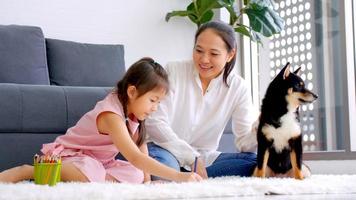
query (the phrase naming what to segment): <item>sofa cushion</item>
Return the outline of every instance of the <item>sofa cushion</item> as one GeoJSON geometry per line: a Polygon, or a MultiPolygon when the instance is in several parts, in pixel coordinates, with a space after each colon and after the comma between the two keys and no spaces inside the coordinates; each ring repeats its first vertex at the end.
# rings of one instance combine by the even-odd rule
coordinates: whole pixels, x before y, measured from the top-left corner
{"type": "Polygon", "coordinates": [[[65,86],[106,86],[111,87],[115,85],[118,80],[122,77],[125,72],[124,51],[123,45],[111,45],[89,44],[53,39],[46,39],[47,52],[47,56],[49,68],[50,80],[51,84],[65,86]]]}
{"type": "Polygon", "coordinates": [[[0,83],[9,83],[32,84],[49,85],[49,80],[46,56],[45,39],[42,31],[39,27],[12,25],[0,25],[0,83]]]}
{"type": "Polygon", "coordinates": [[[26,132],[22,133],[1,133],[0,136],[1,137],[0,142],[0,153],[1,157],[0,168],[0,172],[7,169],[25,164],[33,165],[33,157],[36,153],[41,154],[40,150],[43,144],[53,142],[60,134],[53,134],[51,133],[45,134],[26,132]]]}
{"type": "Polygon", "coordinates": [[[3,133],[54,133],[65,133],[68,128],[72,126],[87,112],[93,108],[95,104],[106,96],[112,89],[108,87],[87,87],[59,86],[10,84],[0,84],[0,135],[3,133]]]}
{"type": "Polygon", "coordinates": [[[43,132],[52,132],[50,133],[64,132],[67,127],[66,98],[62,88],[48,85],[12,84],[0,84],[0,103],[0,122],[1,120],[0,129],[0,133],[13,132],[32,132],[36,133],[43,132]]]}

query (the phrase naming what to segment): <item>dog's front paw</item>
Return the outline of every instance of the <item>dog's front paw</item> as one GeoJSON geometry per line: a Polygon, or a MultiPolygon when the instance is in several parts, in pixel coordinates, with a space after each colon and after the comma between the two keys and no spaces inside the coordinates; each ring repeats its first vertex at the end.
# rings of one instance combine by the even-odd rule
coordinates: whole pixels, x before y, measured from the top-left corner
{"type": "Polygon", "coordinates": [[[305,179],[304,178],[303,174],[301,170],[297,170],[294,175],[295,179],[301,180],[305,179]]]}
{"type": "Polygon", "coordinates": [[[256,167],[254,171],[253,176],[263,178],[265,178],[265,175],[264,170],[260,169],[259,169],[256,167]]]}

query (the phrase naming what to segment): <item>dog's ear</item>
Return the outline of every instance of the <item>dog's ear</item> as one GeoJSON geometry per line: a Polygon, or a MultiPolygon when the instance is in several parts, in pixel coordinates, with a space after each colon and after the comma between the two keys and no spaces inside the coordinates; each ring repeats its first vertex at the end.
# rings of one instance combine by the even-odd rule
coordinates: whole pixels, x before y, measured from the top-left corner
{"type": "Polygon", "coordinates": [[[299,76],[301,75],[301,67],[300,67],[293,72],[293,73],[299,76]]]}
{"type": "Polygon", "coordinates": [[[286,65],[281,71],[280,74],[283,74],[283,80],[287,78],[290,74],[290,64],[288,61],[286,65]]]}

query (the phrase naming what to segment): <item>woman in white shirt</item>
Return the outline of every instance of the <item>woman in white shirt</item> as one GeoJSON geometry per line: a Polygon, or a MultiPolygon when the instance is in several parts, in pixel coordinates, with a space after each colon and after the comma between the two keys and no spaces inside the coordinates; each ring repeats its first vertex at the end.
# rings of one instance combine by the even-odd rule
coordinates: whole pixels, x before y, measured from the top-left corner
{"type": "Polygon", "coordinates": [[[231,175],[250,176],[256,164],[256,157],[255,153],[257,145],[256,140],[256,135],[252,133],[252,124],[257,119],[256,112],[252,104],[250,93],[244,80],[233,70],[236,58],[236,42],[234,30],[228,25],[222,22],[213,21],[202,25],[196,33],[193,54],[193,61],[188,61],[169,63],[166,68],[168,73],[171,86],[170,92],[161,103],[158,110],[145,122],[149,142],[148,147],[150,156],[167,165],[178,170],[192,170],[194,165],[195,157],[198,157],[196,169],[198,174],[205,178],[231,175]],[[225,127],[231,117],[232,127],[235,138],[235,143],[239,153],[222,153],[217,151],[218,146],[225,127]]]}

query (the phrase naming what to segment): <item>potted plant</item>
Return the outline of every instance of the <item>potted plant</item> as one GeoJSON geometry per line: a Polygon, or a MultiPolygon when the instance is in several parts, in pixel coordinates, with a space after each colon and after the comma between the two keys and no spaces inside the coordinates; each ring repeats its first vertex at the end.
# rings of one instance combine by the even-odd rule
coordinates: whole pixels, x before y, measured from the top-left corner
{"type": "Polygon", "coordinates": [[[214,14],[213,10],[222,8],[228,10],[230,17],[229,24],[233,27],[235,31],[250,38],[252,41],[261,42],[261,35],[268,37],[278,33],[284,29],[284,20],[274,11],[273,6],[274,3],[273,0],[243,0],[243,7],[239,9],[235,9],[235,0],[192,0],[192,2],[187,6],[186,10],[180,10],[174,11],[167,13],[166,18],[167,23],[171,17],[179,16],[183,17],[187,17],[194,23],[199,27],[202,24],[211,20],[212,20],[214,14]],[[240,23],[240,17],[245,14],[248,16],[250,24],[246,25],[240,23]]]}

